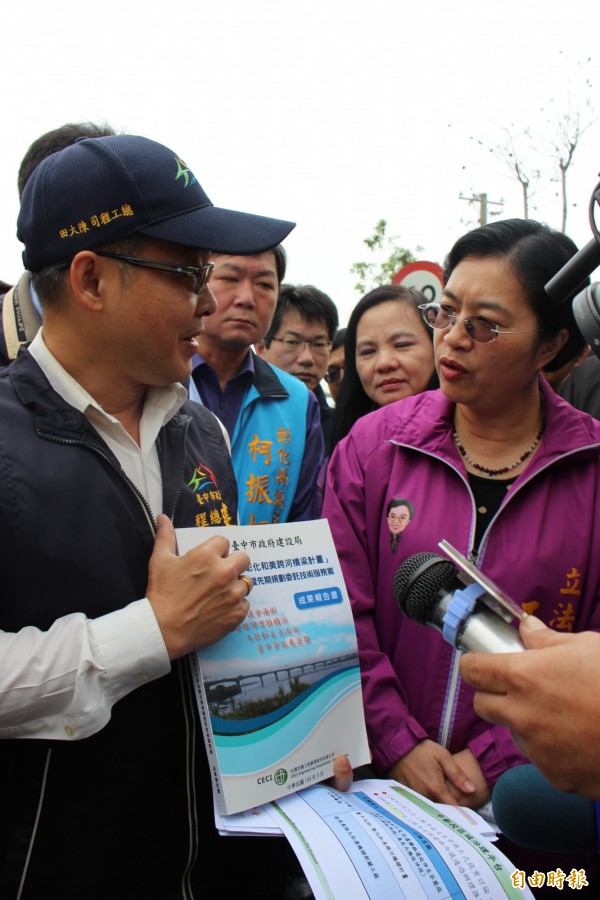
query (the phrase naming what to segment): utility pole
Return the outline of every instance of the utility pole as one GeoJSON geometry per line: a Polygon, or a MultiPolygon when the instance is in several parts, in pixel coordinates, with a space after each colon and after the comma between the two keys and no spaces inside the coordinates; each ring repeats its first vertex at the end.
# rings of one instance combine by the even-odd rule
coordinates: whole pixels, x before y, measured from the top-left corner
{"type": "MultiPolygon", "coordinates": [[[[503,206],[503,201],[489,201],[487,193],[482,193],[469,197],[459,195],[459,199],[467,201],[471,204],[478,203],[480,211],[479,218],[479,225],[482,226],[488,223],[488,206],[503,206]]],[[[491,213],[491,215],[497,215],[500,213],[491,213]]]]}

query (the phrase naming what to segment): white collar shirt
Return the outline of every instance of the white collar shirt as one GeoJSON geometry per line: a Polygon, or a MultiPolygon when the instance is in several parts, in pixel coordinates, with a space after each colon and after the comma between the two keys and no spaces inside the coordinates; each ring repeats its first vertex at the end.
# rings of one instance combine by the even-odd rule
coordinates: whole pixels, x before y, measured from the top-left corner
{"type": "Polygon", "coordinates": [[[148,387],[140,424],[140,445],[130,436],[120,421],[105,411],[97,401],[67,372],[50,351],[43,340],[43,327],[29,346],[29,351],[45,374],[53,389],[70,405],[82,413],[107,444],[118,460],[127,476],[147,500],[155,517],[163,511],[162,480],[156,443],[160,430],[179,410],[187,398],[187,392],[181,384],[173,384],[162,387],[148,387]]]}

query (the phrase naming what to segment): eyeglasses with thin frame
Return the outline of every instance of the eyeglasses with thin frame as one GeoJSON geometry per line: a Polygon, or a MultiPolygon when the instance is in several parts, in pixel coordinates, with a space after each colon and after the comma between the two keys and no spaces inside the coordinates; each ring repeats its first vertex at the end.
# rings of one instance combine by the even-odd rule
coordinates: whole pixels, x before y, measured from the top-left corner
{"type": "Polygon", "coordinates": [[[525,331],[505,331],[500,329],[497,323],[483,316],[460,317],[450,309],[438,303],[419,304],[424,323],[435,329],[445,329],[455,325],[457,321],[462,321],[468,336],[474,341],[481,343],[489,343],[495,341],[499,334],[525,334],[542,331],[545,329],[537,329],[525,331]]]}
{"type": "Polygon", "coordinates": [[[143,258],[122,255],[105,251],[94,251],[96,255],[118,260],[126,263],[130,265],[162,271],[193,278],[194,282],[192,292],[198,295],[207,287],[214,268],[214,263],[210,262],[198,267],[147,259],[143,258]]]}
{"type": "Polygon", "coordinates": [[[303,352],[304,348],[308,344],[313,355],[318,356],[326,356],[332,347],[332,341],[321,338],[308,339],[300,338],[285,338],[273,337],[272,340],[281,343],[286,354],[292,356],[296,356],[303,352]]]}
{"type": "Polygon", "coordinates": [[[410,518],[408,514],[401,514],[389,513],[387,517],[390,521],[394,522],[398,522],[409,521],[410,518]]]}
{"type": "Polygon", "coordinates": [[[337,384],[341,382],[344,372],[344,368],[339,366],[330,366],[328,370],[324,376],[325,381],[329,384],[337,384]]]}

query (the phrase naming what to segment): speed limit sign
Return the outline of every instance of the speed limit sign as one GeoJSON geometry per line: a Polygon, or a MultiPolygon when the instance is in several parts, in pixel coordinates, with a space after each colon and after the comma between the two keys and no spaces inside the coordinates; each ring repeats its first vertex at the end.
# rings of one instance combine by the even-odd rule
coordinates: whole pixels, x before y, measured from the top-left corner
{"type": "Polygon", "coordinates": [[[415,288],[423,294],[426,302],[439,301],[443,290],[443,270],[439,264],[427,261],[416,261],[403,266],[392,279],[392,283],[415,288]]]}

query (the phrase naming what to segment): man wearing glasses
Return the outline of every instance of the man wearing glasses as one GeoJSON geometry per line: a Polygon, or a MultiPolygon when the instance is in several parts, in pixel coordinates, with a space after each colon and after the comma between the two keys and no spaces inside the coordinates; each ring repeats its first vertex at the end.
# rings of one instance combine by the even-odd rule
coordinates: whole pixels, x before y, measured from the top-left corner
{"type": "Polygon", "coordinates": [[[333,340],[338,324],[337,308],[329,296],[312,285],[296,285],[284,284],[281,288],[274,315],[270,327],[262,341],[256,344],[256,352],[274,366],[293,375],[305,384],[315,395],[319,404],[322,429],[326,448],[329,443],[333,411],[327,401],[321,382],[326,375],[333,340]]]}
{"type": "MultiPolygon", "coordinates": [[[[228,858],[270,854],[268,849],[220,841],[214,828],[211,785],[186,654],[220,639],[242,622],[248,611],[247,554],[229,551],[229,541],[218,535],[183,556],[176,555],[174,528],[222,524],[237,520],[237,490],[223,429],[211,412],[190,401],[180,382],[188,378],[205,321],[217,306],[207,284],[213,268],[208,249],[260,254],[282,242],[293,223],[215,208],[184,161],[165,146],[138,136],[115,135],[80,141],[41,161],[25,187],[18,224],[24,263],[43,306],[43,327],[0,376],[0,541],[0,697],[0,896],[8,898],[190,898],[213,893],[210,880],[222,877],[228,858]]],[[[249,871],[243,861],[226,874],[233,895],[244,895],[249,871]]]]}
{"type": "MultiPolygon", "coordinates": [[[[212,254],[214,269],[210,287],[217,300],[217,312],[205,321],[204,330],[198,337],[198,353],[194,359],[190,397],[199,400],[223,422],[231,440],[232,460],[238,486],[240,523],[245,524],[273,523],[306,520],[318,517],[317,480],[323,457],[323,440],[320,424],[319,407],[315,394],[290,373],[275,368],[252,351],[252,346],[262,341],[270,326],[276,307],[280,284],[285,274],[284,248],[277,248],[257,255],[212,254]]],[[[327,354],[329,340],[324,332],[321,342],[327,354]]]]}

